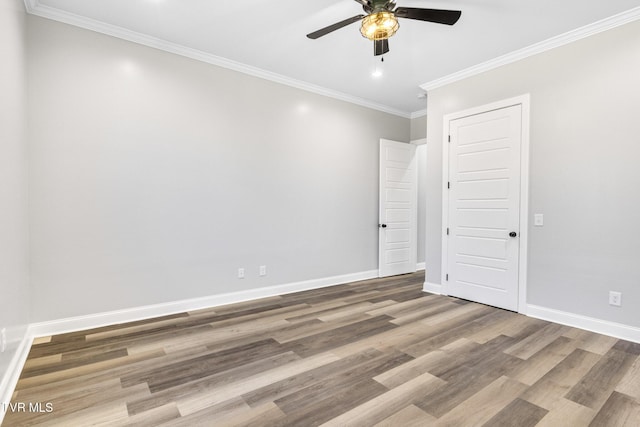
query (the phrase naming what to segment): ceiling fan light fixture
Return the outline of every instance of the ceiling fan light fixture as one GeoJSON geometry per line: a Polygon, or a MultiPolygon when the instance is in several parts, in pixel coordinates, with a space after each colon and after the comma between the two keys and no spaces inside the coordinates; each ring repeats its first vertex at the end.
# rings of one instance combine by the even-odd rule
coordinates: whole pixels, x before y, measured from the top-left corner
{"type": "Polygon", "coordinates": [[[385,10],[368,15],[362,19],[362,24],[360,29],[362,36],[370,40],[382,40],[387,39],[394,35],[400,27],[397,19],[393,13],[385,10]]]}

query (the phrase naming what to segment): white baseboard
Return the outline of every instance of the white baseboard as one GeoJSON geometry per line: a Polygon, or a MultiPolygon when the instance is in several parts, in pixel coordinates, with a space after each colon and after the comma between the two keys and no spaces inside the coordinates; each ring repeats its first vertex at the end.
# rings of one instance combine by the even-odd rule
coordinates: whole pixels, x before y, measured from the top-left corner
{"type": "Polygon", "coordinates": [[[165,303],[74,317],[30,324],[28,334],[33,338],[84,330],[117,324],[147,319],[245,301],[314,289],[374,278],[378,277],[378,269],[362,272],[310,280],[275,286],[247,290],[165,303]]]}
{"type": "Polygon", "coordinates": [[[640,328],[585,316],[529,304],[527,307],[527,315],[536,318],[574,327],[601,334],[609,335],[613,337],[630,341],[640,343],[640,328]]]}
{"type": "Polygon", "coordinates": [[[4,409],[3,403],[8,404],[11,400],[14,391],[27,358],[30,350],[33,339],[27,330],[24,337],[17,348],[4,376],[0,380],[0,407],[0,426],[6,413],[4,409]]]}
{"type": "Polygon", "coordinates": [[[425,270],[426,268],[425,262],[420,262],[422,263],[417,263],[416,267],[417,269],[417,271],[425,270]]]}
{"type": "Polygon", "coordinates": [[[433,294],[442,295],[442,285],[428,282],[424,282],[423,287],[423,291],[428,292],[433,294]]]}

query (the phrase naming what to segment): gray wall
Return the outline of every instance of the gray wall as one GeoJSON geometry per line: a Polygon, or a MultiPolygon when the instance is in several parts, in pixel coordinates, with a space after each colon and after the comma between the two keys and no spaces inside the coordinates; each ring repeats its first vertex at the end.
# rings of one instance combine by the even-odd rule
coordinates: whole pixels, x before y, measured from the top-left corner
{"type": "Polygon", "coordinates": [[[0,382],[7,372],[7,367],[26,331],[26,326],[29,321],[29,296],[27,248],[27,181],[25,123],[26,118],[25,101],[25,52],[26,40],[24,4],[19,0],[5,0],[0,3],[0,251],[0,328],[7,328],[9,344],[6,352],[0,354],[0,382]]]}
{"type": "Polygon", "coordinates": [[[640,222],[637,215],[640,210],[640,168],[637,163],[640,156],[640,102],[640,22],[635,22],[429,92],[427,164],[427,281],[440,284],[441,240],[441,172],[443,115],[526,93],[531,93],[531,124],[529,242],[528,303],[638,327],[640,323],[638,312],[640,305],[640,222]],[[608,290],[623,292],[623,306],[619,308],[608,306],[608,290]],[[541,228],[532,226],[534,213],[545,214],[545,226],[541,228]]]}
{"type": "Polygon", "coordinates": [[[411,140],[413,141],[426,138],[427,134],[427,119],[425,115],[420,117],[416,117],[411,119],[410,124],[411,129],[410,130],[411,134],[410,135],[411,140]]]}
{"type": "Polygon", "coordinates": [[[295,89],[96,33],[29,16],[31,183],[31,240],[35,322],[377,269],[377,235],[379,138],[409,141],[410,120],[295,89]],[[258,265],[267,265],[268,276],[258,277],[258,265]],[[246,268],[246,279],[236,279],[238,267],[246,268]]]}

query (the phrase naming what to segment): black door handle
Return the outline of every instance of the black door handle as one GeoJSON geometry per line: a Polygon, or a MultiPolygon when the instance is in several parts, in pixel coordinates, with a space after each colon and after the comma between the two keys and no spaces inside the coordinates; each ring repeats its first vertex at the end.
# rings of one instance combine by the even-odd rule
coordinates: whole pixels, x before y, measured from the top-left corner
{"type": "Polygon", "coordinates": [[[517,233],[514,231],[513,231],[509,233],[509,236],[513,238],[516,237],[517,237],[517,233]]]}
{"type": "Polygon", "coordinates": [[[387,228],[387,224],[378,224],[379,228],[387,228]]]}

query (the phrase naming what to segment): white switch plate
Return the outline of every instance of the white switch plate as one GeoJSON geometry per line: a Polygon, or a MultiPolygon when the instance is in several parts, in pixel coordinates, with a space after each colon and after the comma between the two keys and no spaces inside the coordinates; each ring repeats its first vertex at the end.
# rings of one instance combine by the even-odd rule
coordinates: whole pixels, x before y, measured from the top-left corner
{"type": "Polygon", "coordinates": [[[262,276],[266,276],[267,272],[266,271],[266,267],[267,266],[263,265],[259,267],[259,275],[262,276]]]}
{"type": "Polygon", "coordinates": [[[544,225],[544,221],[543,214],[534,214],[534,226],[542,226],[544,225]]]}
{"type": "Polygon", "coordinates": [[[243,268],[238,268],[238,278],[241,279],[245,278],[245,269],[243,268]]]}
{"type": "Polygon", "coordinates": [[[610,291],[609,294],[609,304],[613,306],[621,306],[621,300],[622,296],[621,292],[610,291]]]}

